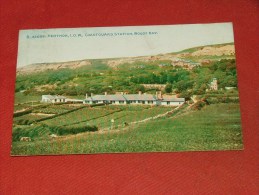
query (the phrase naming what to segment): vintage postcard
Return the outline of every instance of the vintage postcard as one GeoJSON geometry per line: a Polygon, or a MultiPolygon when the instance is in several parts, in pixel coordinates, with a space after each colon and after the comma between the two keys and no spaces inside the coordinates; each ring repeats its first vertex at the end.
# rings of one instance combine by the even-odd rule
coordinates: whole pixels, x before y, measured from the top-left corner
{"type": "Polygon", "coordinates": [[[233,31],[232,23],[213,23],[207,24],[173,25],[74,28],[54,29],[20,30],[19,39],[13,122],[11,155],[47,155],[70,154],[150,152],[201,151],[230,150],[243,150],[242,134],[233,31]]]}

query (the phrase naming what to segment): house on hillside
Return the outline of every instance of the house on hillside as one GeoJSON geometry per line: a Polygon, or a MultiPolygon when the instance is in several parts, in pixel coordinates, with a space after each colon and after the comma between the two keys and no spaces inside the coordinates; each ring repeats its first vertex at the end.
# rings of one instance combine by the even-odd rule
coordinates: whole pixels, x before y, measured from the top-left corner
{"type": "Polygon", "coordinates": [[[128,94],[124,95],[125,99],[126,99],[128,104],[143,104],[152,105],[156,105],[156,100],[157,100],[155,96],[151,94],[142,94],[140,91],[139,94],[128,94]]]}
{"type": "Polygon", "coordinates": [[[211,91],[212,90],[218,90],[218,83],[216,78],[213,78],[213,79],[209,85],[211,91]]]}
{"type": "Polygon", "coordinates": [[[72,103],[83,103],[83,100],[81,99],[75,99],[67,98],[66,97],[65,102],[72,103]]]}
{"type": "Polygon", "coordinates": [[[57,95],[42,95],[42,97],[41,102],[46,103],[55,103],[66,102],[66,97],[57,95]]]}
{"type": "Polygon", "coordinates": [[[117,105],[121,104],[125,104],[127,103],[125,98],[122,94],[118,94],[108,95],[106,92],[105,95],[95,95],[91,94],[91,97],[86,97],[86,99],[84,101],[85,104],[96,104],[100,103],[109,104],[117,104],[117,105]]]}
{"type": "Polygon", "coordinates": [[[139,105],[155,105],[174,106],[178,106],[184,103],[186,99],[182,98],[169,98],[163,99],[161,93],[156,93],[156,95],[148,94],[143,94],[140,92],[137,94],[123,94],[125,93],[117,94],[113,94],[109,95],[106,93],[103,95],[95,95],[91,94],[91,97],[86,96],[86,99],[84,100],[84,104],[99,104],[103,103],[105,104],[124,105],[128,104],[139,105]]]}

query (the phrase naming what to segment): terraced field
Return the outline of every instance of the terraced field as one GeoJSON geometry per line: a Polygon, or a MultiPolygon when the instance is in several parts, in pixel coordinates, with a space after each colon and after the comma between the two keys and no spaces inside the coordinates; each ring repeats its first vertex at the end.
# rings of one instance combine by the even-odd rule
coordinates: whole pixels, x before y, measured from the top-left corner
{"type": "MultiPolygon", "coordinates": [[[[39,139],[35,139],[31,142],[27,142],[13,141],[12,154],[16,155],[29,154],[35,155],[44,154],[65,154],[100,153],[123,152],[146,152],[183,151],[216,150],[239,150],[243,148],[239,104],[235,103],[221,104],[206,105],[202,110],[190,110],[178,115],[174,115],[132,125],[128,127],[98,132],[89,132],[76,135],[61,137],[57,139],[51,139],[45,134],[51,132],[51,128],[45,128],[44,126],[30,127],[25,135],[28,136],[40,137],[39,139]]],[[[150,108],[144,108],[132,107],[133,111],[125,110],[111,114],[111,116],[121,116],[121,122],[126,119],[131,120],[139,119],[149,116],[144,113],[152,110],[149,115],[156,114],[171,108],[156,107],[150,108]]],[[[103,106],[95,109],[96,113],[98,109],[103,110],[103,106]]],[[[110,110],[120,109],[120,107],[115,107],[110,110]]],[[[15,134],[16,138],[19,135],[15,134]]]]}
{"type": "Polygon", "coordinates": [[[46,117],[52,115],[50,114],[51,115],[47,114],[40,114],[31,113],[18,117],[14,117],[14,121],[15,125],[18,121],[22,120],[26,120],[31,121],[31,122],[39,119],[46,118],[46,117]]]}
{"type": "Polygon", "coordinates": [[[13,133],[14,141],[19,141],[21,137],[28,136],[36,140],[41,140],[52,134],[63,135],[76,134],[82,132],[102,130],[111,130],[120,129],[125,126],[135,122],[162,114],[163,114],[175,108],[173,107],[152,106],[140,105],[133,106],[127,105],[122,106],[110,105],[99,105],[92,107],[80,104],[44,104],[40,107],[30,108],[30,112],[20,116],[15,116],[14,119],[13,133]]]}
{"type": "Polygon", "coordinates": [[[41,108],[35,109],[32,111],[35,113],[39,113],[54,114],[60,114],[66,112],[70,110],[72,110],[76,108],[76,106],[65,104],[58,105],[56,104],[52,104],[54,105],[49,105],[45,108],[41,108]]]}
{"type": "Polygon", "coordinates": [[[14,106],[14,112],[18,112],[24,110],[35,108],[37,108],[37,107],[42,105],[42,104],[38,102],[33,102],[35,103],[27,103],[19,104],[14,106]]]}
{"type": "Polygon", "coordinates": [[[172,107],[165,107],[157,106],[153,107],[147,106],[121,106],[107,105],[109,106],[104,106],[89,108],[89,107],[67,114],[51,119],[41,122],[50,126],[58,126],[56,127],[65,126],[82,127],[88,125],[92,125],[96,126],[100,129],[107,128],[115,128],[124,124],[125,122],[128,123],[141,120],[158,115],[159,114],[164,113],[173,109],[172,107]],[[112,124],[111,120],[115,121],[112,124]]]}

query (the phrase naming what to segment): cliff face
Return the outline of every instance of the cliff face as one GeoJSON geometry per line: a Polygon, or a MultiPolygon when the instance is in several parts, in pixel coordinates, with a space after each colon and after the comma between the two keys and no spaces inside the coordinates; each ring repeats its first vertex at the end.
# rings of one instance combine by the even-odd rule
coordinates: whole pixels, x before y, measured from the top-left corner
{"type": "Polygon", "coordinates": [[[231,55],[235,55],[235,50],[234,45],[224,45],[226,46],[218,47],[214,47],[208,46],[210,47],[204,47],[201,49],[192,53],[191,52],[191,56],[216,56],[231,55]]]}
{"type": "Polygon", "coordinates": [[[91,62],[88,60],[83,60],[79,61],[64,62],[56,63],[45,63],[31,64],[17,69],[17,73],[20,74],[24,74],[22,73],[29,74],[35,72],[39,72],[47,70],[56,70],[66,68],[75,69],[80,67],[83,66],[91,65],[91,62]]]}

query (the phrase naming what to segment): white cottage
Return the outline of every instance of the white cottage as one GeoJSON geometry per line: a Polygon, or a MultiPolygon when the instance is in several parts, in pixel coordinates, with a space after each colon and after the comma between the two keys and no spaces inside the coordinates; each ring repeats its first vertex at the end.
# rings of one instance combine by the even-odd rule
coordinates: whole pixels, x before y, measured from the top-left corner
{"type": "Polygon", "coordinates": [[[184,103],[186,99],[182,98],[169,98],[163,99],[161,94],[159,97],[157,93],[157,95],[147,94],[142,94],[140,91],[139,94],[116,94],[108,95],[106,92],[105,95],[91,95],[91,97],[86,97],[85,101],[84,99],[84,104],[100,104],[102,103],[107,104],[124,105],[129,104],[133,104],[138,105],[136,104],[149,105],[154,105],[173,106],[178,106],[184,103]]]}
{"type": "Polygon", "coordinates": [[[119,105],[122,104],[127,104],[127,100],[125,98],[122,94],[116,94],[110,95],[106,94],[104,95],[92,95],[92,96],[85,99],[84,102],[86,104],[98,104],[102,103],[109,104],[107,103],[119,105]]]}
{"type": "Polygon", "coordinates": [[[66,97],[57,95],[42,95],[42,97],[41,102],[46,103],[57,103],[66,102],[66,97]]]}

